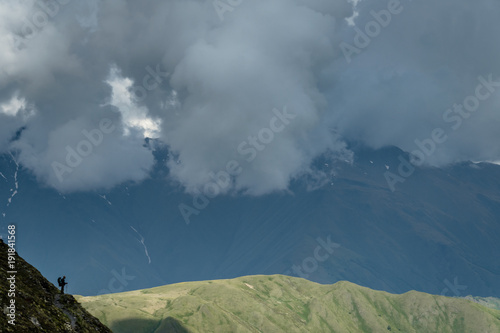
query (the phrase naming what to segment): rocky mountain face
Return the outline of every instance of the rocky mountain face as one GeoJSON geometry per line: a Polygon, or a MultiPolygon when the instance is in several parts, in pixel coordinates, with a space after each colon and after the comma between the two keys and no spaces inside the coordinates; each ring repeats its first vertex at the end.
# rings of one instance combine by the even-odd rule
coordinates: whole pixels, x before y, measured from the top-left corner
{"type": "Polygon", "coordinates": [[[413,291],[399,295],[369,289],[344,281],[331,285],[321,285],[303,279],[278,275],[268,276],[249,276],[228,280],[223,280],[183,283],[142,290],[91,297],[78,297],[79,301],[93,314],[99,318],[117,333],[204,332],[298,332],[336,332],[340,333],[355,332],[395,332],[418,333],[425,332],[458,333],[472,332],[495,333],[500,331],[500,312],[464,299],[430,295],[413,291]]]}
{"type": "Polygon", "coordinates": [[[53,282],[61,275],[67,275],[71,293],[93,295],[139,289],[178,282],[208,280],[258,274],[286,274],[328,284],[344,280],[375,289],[398,293],[414,290],[449,296],[500,296],[500,228],[500,166],[486,163],[461,163],[444,168],[414,167],[407,165],[408,155],[396,148],[376,150],[352,147],[355,152],[353,161],[319,159],[314,166],[318,178],[293,181],[288,192],[255,197],[240,195],[221,196],[206,201],[188,194],[167,180],[168,171],[163,163],[169,152],[156,150],[157,164],[149,179],[139,184],[125,183],[111,190],[66,194],[44,187],[16,161],[15,154],[0,156],[0,233],[6,237],[8,224],[15,224],[19,233],[17,250],[53,282]],[[186,206],[193,208],[188,225],[179,208],[186,206]]]}
{"type": "Polygon", "coordinates": [[[108,333],[112,332],[98,320],[86,311],[71,295],[61,294],[60,290],[41,275],[39,271],[25,261],[14,252],[9,252],[9,246],[0,239],[1,262],[0,260],[0,278],[1,282],[0,297],[2,312],[0,316],[0,332],[27,333],[45,332],[56,333],[70,332],[93,333],[108,333]]]}
{"type": "Polygon", "coordinates": [[[493,309],[500,310],[500,300],[499,298],[491,297],[485,297],[471,296],[469,295],[464,298],[475,302],[484,306],[489,307],[493,309]]]}

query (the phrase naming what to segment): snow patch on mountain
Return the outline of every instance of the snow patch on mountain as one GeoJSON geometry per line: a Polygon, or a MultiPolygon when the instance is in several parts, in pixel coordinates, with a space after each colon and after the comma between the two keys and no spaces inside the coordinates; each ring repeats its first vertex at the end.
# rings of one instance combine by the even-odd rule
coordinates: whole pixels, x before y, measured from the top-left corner
{"type": "Polygon", "coordinates": [[[106,201],[109,205],[113,205],[112,204],[107,198],[106,195],[99,195],[99,197],[100,197],[106,201]]]}
{"type": "Polygon", "coordinates": [[[148,264],[151,264],[151,259],[149,255],[147,247],[145,243],[145,239],[134,227],[130,226],[138,235],[140,239],[139,240],[142,245],[143,245],[145,252],[146,255],[148,259],[148,264]]]}
{"type": "MultiPolygon", "coordinates": [[[[7,207],[9,207],[12,202],[13,198],[18,194],[19,187],[18,176],[19,169],[19,165],[14,157],[11,152],[10,155],[12,157],[12,161],[15,163],[16,167],[16,169],[14,173],[14,188],[12,188],[10,189],[11,195],[7,200],[7,207]]],[[[7,181],[6,177],[2,174],[3,178],[7,181]]],[[[5,214],[4,212],[4,216],[5,218],[5,214]]]]}

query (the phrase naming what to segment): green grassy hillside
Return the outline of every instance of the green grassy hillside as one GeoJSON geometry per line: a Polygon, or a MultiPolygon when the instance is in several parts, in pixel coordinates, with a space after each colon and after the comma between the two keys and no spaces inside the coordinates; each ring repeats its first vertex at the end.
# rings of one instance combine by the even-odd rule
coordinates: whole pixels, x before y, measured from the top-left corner
{"type": "Polygon", "coordinates": [[[471,332],[500,333],[500,311],[488,308],[465,299],[443,297],[416,292],[395,295],[362,287],[346,282],[339,282],[333,285],[321,285],[302,279],[278,275],[268,276],[250,276],[227,280],[182,283],[137,291],[91,297],[76,297],[86,309],[117,333],[176,332],[354,332],[435,332],[446,333],[471,332]]]}

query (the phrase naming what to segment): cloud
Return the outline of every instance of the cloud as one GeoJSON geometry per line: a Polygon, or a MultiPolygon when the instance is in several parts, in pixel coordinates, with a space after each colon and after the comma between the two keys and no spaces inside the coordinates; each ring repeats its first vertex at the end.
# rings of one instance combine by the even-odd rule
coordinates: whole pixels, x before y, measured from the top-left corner
{"type": "Polygon", "coordinates": [[[134,99],[134,95],[132,90],[133,86],[133,81],[122,76],[120,70],[114,66],[111,69],[109,77],[106,82],[111,86],[112,90],[111,96],[109,104],[115,106],[120,111],[124,128],[124,134],[129,136],[131,127],[141,132],[142,132],[143,137],[154,138],[158,138],[161,124],[161,120],[151,118],[148,114],[147,108],[143,106],[138,106],[134,99]]]}
{"type": "MultiPolygon", "coordinates": [[[[440,128],[445,130],[448,140],[437,148],[436,152],[427,158],[426,163],[437,166],[464,160],[491,160],[500,155],[500,147],[497,143],[500,138],[500,132],[495,130],[500,120],[500,90],[481,103],[478,110],[465,119],[459,129],[454,130],[451,123],[444,121],[443,114],[455,104],[462,104],[467,96],[474,94],[480,76],[487,78],[491,73],[494,80],[500,81],[500,65],[497,60],[500,53],[500,46],[491,42],[500,32],[500,24],[494,19],[500,12],[500,3],[490,0],[470,1],[420,1],[400,1],[404,11],[393,17],[389,25],[381,30],[380,34],[373,38],[368,46],[347,65],[345,61],[333,65],[329,70],[335,89],[329,95],[329,106],[336,111],[329,113],[329,121],[334,124],[344,138],[363,142],[376,148],[388,145],[395,145],[409,152],[417,148],[415,141],[429,138],[433,129],[440,128]]],[[[387,8],[388,1],[371,1],[358,3],[359,16],[355,20],[357,27],[364,30],[367,23],[374,20],[371,11],[378,12],[387,8]]],[[[344,34],[344,40],[352,44],[355,34],[354,29],[347,29],[344,34]]]]}
{"type": "Polygon", "coordinates": [[[144,148],[140,132],[132,130],[126,135],[120,132],[119,126],[120,118],[110,113],[98,121],[93,121],[85,117],[76,118],[50,132],[46,141],[41,145],[34,145],[29,143],[36,141],[31,136],[34,132],[33,130],[23,133],[23,138],[13,143],[12,148],[19,153],[18,157],[24,166],[35,171],[40,180],[62,192],[81,191],[108,188],[127,180],[134,181],[140,181],[148,176],[148,172],[154,160],[150,152],[144,148]]]}
{"type": "Polygon", "coordinates": [[[4,0],[0,5],[0,103],[0,151],[15,151],[21,163],[46,184],[62,191],[74,191],[113,186],[127,180],[139,181],[146,178],[154,162],[151,151],[143,145],[145,137],[158,137],[173,153],[167,162],[171,177],[190,191],[200,188],[232,160],[238,161],[243,170],[225,191],[240,191],[257,195],[287,188],[292,179],[306,175],[320,183],[311,166],[312,160],[323,154],[347,156],[345,141],[359,141],[376,148],[393,144],[408,151],[416,149],[415,140],[427,139],[434,128],[442,127],[450,138],[426,161],[430,164],[439,165],[461,160],[499,160],[500,156],[498,123],[500,119],[500,95],[494,94],[455,131],[443,119],[443,113],[475,91],[479,76],[500,78],[499,46],[493,42],[500,32],[500,3],[492,0],[401,1],[402,10],[347,63],[340,46],[342,42],[353,44],[357,28],[362,29],[374,18],[373,13],[388,9],[390,1],[262,0],[244,1],[224,12],[222,21],[211,1],[185,0],[139,2],[120,0],[78,2],[48,1],[39,2],[4,0]],[[55,161],[64,162],[71,147],[76,148],[86,137],[81,133],[99,128],[102,119],[110,119],[116,128],[61,181],[53,167],[55,161]],[[251,146],[251,138],[267,134],[276,111],[285,109],[296,117],[260,149],[255,145],[256,157],[240,153],[251,146]],[[25,127],[17,141],[11,141],[16,132],[25,127]]]}
{"type": "MultiPolygon", "coordinates": [[[[165,141],[178,156],[178,160],[168,163],[173,175],[190,189],[210,181],[209,173],[224,170],[227,161],[236,160],[245,165],[242,174],[235,180],[235,190],[248,189],[250,193],[258,194],[286,189],[291,178],[302,172],[317,155],[334,146],[335,140],[329,134],[328,127],[321,123],[322,115],[326,110],[325,98],[320,91],[316,81],[322,69],[335,57],[336,29],[342,20],[289,1],[257,2],[242,5],[226,15],[225,23],[193,42],[173,72],[171,83],[180,96],[180,115],[173,120],[165,122],[165,141]],[[284,131],[276,134],[273,141],[265,147],[251,163],[247,163],[238,151],[239,144],[268,126],[275,107],[281,109],[286,106],[296,117],[284,131]]],[[[330,5],[330,11],[335,12],[335,6],[343,13],[343,2],[330,5]]]]}

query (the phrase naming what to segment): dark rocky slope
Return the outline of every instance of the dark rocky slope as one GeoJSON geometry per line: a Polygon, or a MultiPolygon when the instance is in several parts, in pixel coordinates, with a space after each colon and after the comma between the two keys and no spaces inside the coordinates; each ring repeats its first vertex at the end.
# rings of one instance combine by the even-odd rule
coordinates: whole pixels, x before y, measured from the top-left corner
{"type": "Polygon", "coordinates": [[[40,272],[16,254],[15,259],[15,297],[8,297],[11,292],[11,285],[7,278],[12,276],[9,272],[12,268],[8,266],[8,246],[0,239],[0,282],[0,294],[2,313],[0,317],[0,332],[32,333],[41,332],[57,333],[62,332],[79,332],[106,333],[111,331],[98,320],[87,312],[71,295],[61,294],[59,289],[42,276],[40,272]],[[8,316],[11,311],[8,307],[11,303],[11,299],[15,299],[15,326],[8,322],[13,318],[8,316]]]}

